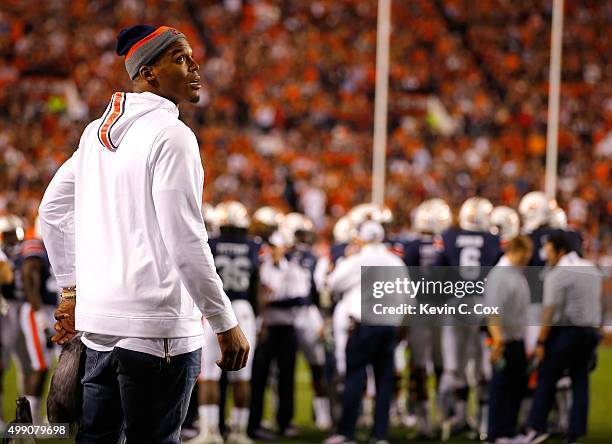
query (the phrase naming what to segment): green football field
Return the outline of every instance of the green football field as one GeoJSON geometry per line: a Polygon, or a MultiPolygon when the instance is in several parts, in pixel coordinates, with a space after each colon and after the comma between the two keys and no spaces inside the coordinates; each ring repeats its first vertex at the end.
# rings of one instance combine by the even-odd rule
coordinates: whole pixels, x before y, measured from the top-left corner
{"type": "MultiPolygon", "coordinates": [[[[612,347],[600,347],[598,355],[598,365],[591,378],[591,399],[589,421],[589,435],[580,442],[584,444],[612,444],[612,347]]],[[[311,382],[309,372],[303,360],[299,359],[296,377],[296,413],[294,422],[302,432],[301,437],[283,441],[289,443],[315,443],[320,442],[325,438],[325,434],[314,429],[312,423],[311,403],[312,397],[310,386],[311,382]]],[[[15,400],[17,396],[16,373],[12,366],[5,374],[4,381],[4,397],[3,401],[4,417],[8,421],[14,419],[15,413],[15,400]]],[[[397,429],[392,431],[391,442],[396,443],[408,442],[415,443],[418,441],[408,440],[406,431],[397,429]]],[[[71,439],[59,440],[40,440],[45,444],[59,443],[63,444],[75,442],[71,439]]],[[[456,438],[449,441],[453,443],[471,443],[475,442],[467,439],[456,438]]],[[[550,443],[561,444],[563,440],[549,440],[550,443]]],[[[267,417],[272,416],[268,408],[267,417]]],[[[366,440],[365,430],[362,434],[366,440]]]]}

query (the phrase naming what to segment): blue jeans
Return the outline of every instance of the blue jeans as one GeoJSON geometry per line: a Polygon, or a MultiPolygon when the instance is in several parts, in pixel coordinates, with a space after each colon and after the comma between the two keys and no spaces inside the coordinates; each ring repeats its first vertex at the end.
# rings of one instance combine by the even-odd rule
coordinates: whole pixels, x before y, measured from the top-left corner
{"type": "Polygon", "coordinates": [[[200,370],[201,360],[201,350],[171,357],[168,364],[165,359],[144,353],[118,348],[108,352],[100,352],[87,348],[86,353],[85,373],[83,379],[83,400],[81,421],[75,443],[81,444],[116,443],[125,435],[127,444],[136,443],[174,444],[180,442],[180,427],[186,415],[192,390],[200,370]]]}

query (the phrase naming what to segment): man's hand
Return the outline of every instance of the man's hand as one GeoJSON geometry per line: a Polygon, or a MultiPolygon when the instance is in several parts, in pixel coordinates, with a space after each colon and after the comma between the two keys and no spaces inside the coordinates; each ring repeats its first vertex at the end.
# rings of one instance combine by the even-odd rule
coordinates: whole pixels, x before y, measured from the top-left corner
{"type": "Polygon", "coordinates": [[[535,349],[534,354],[534,360],[537,364],[538,365],[543,361],[545,354],[545,346],[542,344],[538,344],[535,349]]]}
{"type": "Polygon", "coordinates": [[[239,325],[238,325],[225,332],[217,334],[217,337],[222,355],[220,360],[215,363],[223,370],[236,371],[245,367],[247,362],[250,346],[239,325]]]}
{"type": "Polygon", "coordinates": [[[491,345],[490,361],[493,365],[494,364],[503,356],[504,350],[504,342],[499,340],[497,341],[493,341],[491,345]]]}
{"type": "Polygon", "coordinates": [[[75,329],[75,310],[76,300],[72,299],[68,300],[62,299],[55,312],[55,316],[56,322],[54,327],[57,334],[52,339],[52,341],[62,345],[64,344],[74,337],[77,333],[75,329]]]}

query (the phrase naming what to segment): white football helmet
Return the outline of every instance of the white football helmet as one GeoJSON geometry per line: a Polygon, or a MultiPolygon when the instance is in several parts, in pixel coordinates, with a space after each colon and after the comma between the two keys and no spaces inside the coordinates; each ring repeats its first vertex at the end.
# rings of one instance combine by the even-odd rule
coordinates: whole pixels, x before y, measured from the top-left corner
{"type": "Polygon", "coordinates": [[[517,212],[513,209],[507,206],[497,206],[492,210],[490,217],[490,230],[492,234],[499,235],[501,239],[507,241],[517,236],[520,231],[520,219],[517,212]]]}
{"type": "Polygon", "coordinates": [[[217,213],[215,208],[212,204],[204,203],[202,205],[202,214],[206,229],[209,235],[216,236],[218,233],[218,229],[219,229],[217,213]]]}
{"type": "Polygon", "coordinates": [[[538,191],[534,191],[528,193],[522,197],[518,209],[519,213],[522,218],[523,226],[526,232],[531,232],[535,230],[539,227],[548,223],[549,222],[552,210],[557,207],[556,201],[548,198],[544,192],[538,191]]]}
{"type": "Polygon", "coordinates": [[[357,230],[354,225],[348,217],[349,216],[342,216],[335,224],[333,230],[333,235],[335,243],[348,243],[355,238],[357,234],[357,230]]]}
{"type": "Polygon", "coordinates": [[[254,222],[258,222],[266,226],[275,228],[279,226],[282,222],[284,217],[281,211],[275,208],[269,206],[265,206],[258,209],[254,212],[252,217],[254,222]]]}
{"type": "Polygon", "coordinates": [[[549,224],[551,228],[559,229],[563,230],[567,229],[568,224],[566,212],[560,207],[557,207],[552,210],[550,215],[549,224]]]}
{"type": "Polygon", "coordinates": [[[469,231],[488,231],[489,227],[489,221],[490,215],[493,209],[493,205],[488,199],[480,197],[470,197],[461,206],[459,214],[459,226],[463,229],[469,231]]]}
{"type": "Polygon", "coordinates": [[[432,198],[423,202],[416,208],[413,219],[413,230],[419,233],[427,233],[440,234],[451,226],[452,222],[452,216],[450,207],[444,200],[437,198],[432,198]]]}
{"type": "Polygon", "coordinates": [[[227,201],[219,204],[215,207],[215,210],[218,224],[220,227],[225,226],[235,227],[245,229],[249,228],[250,220],[246,207],[241,203],[237,201],[227,201]]]}
{"type": "Polygon", "coordinates": [[[268,237],[268,242],[271,246],[276,247],[289,248],[294,244],[294,240],[292,236],[289,236],[287,232],[284,232],[280,230],[276,230],[268,237]]]}
{"type": "Polygon", "coordinates": [[[356,206],[349,211],[348,216],[352,223],[357,227],[367,220],[372,220],[384,224],[390,223],[393,219],[393,215],[390,209],[373,203],[365,203],[356,206]]]}
{"type": "Polygon", "coordinates": [[[14,237],[19,241],[23,240],[25,236],[25,232],[24,225],[23,221],[18,217],[14,215],[5,215],[0,217],[0,233],[14,233],[14,237]]]}
{"type": "Polygon", "coordinates": [[[294,235],[296,232],[301,231],[309,232],[313,231],[313,223],[304,215],[300,213],[296,212],[292,212],[285,215],[280,225],[280,229],[288,232],[294,235]]]}

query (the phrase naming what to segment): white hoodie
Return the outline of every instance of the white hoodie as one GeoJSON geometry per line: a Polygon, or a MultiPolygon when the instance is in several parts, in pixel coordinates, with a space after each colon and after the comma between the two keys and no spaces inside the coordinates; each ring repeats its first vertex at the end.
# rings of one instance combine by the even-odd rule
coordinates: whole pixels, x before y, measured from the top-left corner
{"type": "Polygon", "coordinates": [[[196,139],[192,131],[178,119],[178,108],[170,101],[154,94],[146,93],[115,93],[104,115],[87,126],[81,138],[78,150],[58,171],[48,187],[40,207],[40,216],[43,238],[60,287],[77,285],[76,328],[80,331],[123,337],[158,338],[177,338],[202,335],[201,311],[217,333],[233,328],[237,322],[214,265],[201,212],[204,175],[196,139]]]}

